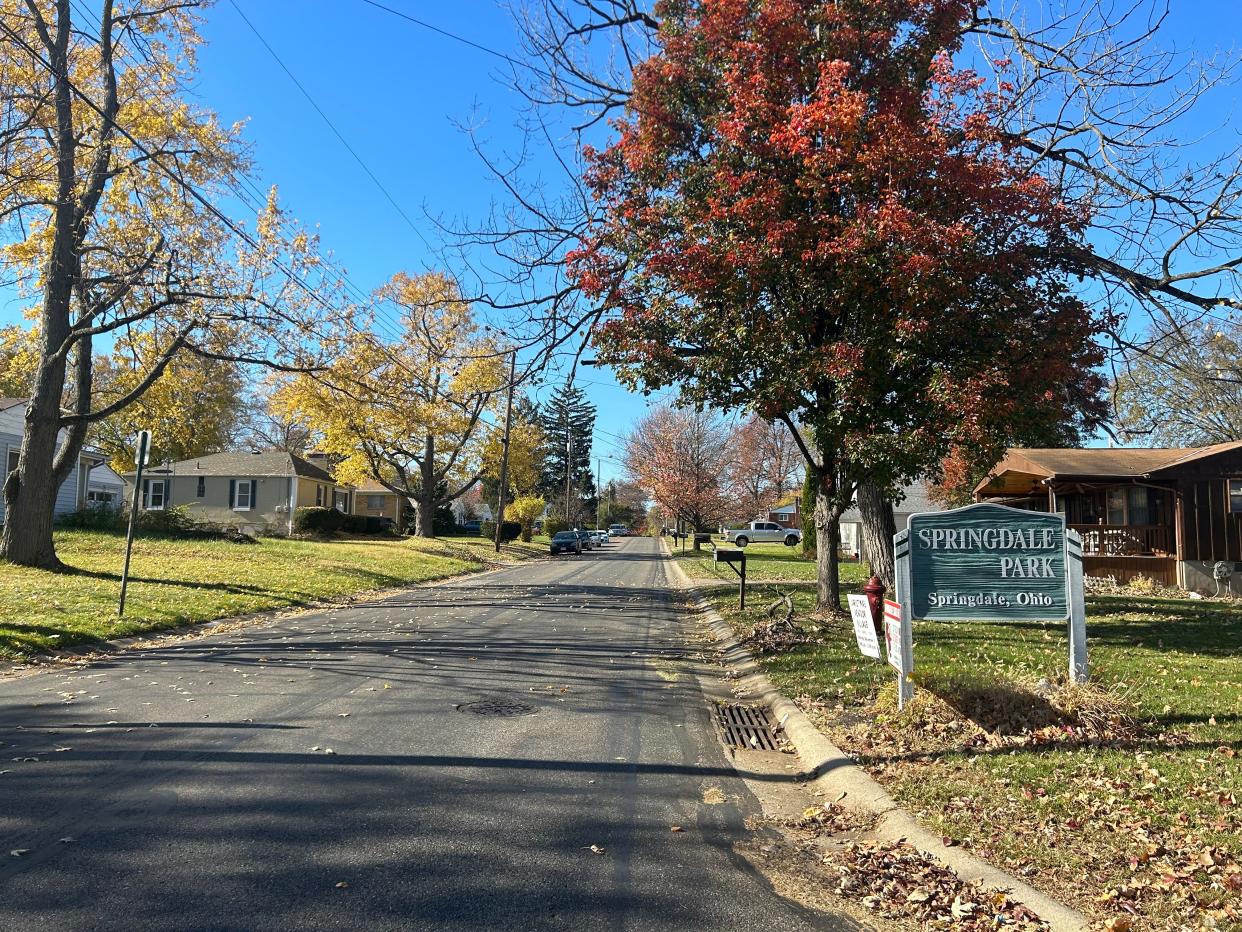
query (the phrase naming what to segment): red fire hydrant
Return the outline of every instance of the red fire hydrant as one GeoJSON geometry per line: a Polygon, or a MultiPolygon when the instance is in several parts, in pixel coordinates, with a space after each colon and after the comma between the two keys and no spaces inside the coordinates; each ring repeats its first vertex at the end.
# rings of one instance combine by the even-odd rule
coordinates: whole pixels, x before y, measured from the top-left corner
{"type": "Polygon", "coordinates": [[[881,580],[877,575],[873,575],[861,589],[867,597],[877,637],[882,641],[884,636],[883,627],[883,605],[886,588],[881,580]]]}

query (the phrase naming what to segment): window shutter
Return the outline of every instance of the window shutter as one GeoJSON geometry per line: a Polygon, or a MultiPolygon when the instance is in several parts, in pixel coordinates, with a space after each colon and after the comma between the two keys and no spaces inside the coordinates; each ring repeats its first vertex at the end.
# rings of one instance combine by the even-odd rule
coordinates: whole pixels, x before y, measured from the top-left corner
{"type": "Polygon", "coordinates": [[[141,494],[141,506],[145,511],[147,505],[150,481],[149,479],[144,479],[142,483],[141,494]]]}
{"type": "Polygon", "coordinates": [[[236,505],[236,479],[229,479],[229,507],[233,509],[236,505]]]}
{"type": "Polygon", "coordinates": [[[257,480],[250,480],[250,489],[249,506],[251,510],[255,510],[256,506],[257,480]]]}

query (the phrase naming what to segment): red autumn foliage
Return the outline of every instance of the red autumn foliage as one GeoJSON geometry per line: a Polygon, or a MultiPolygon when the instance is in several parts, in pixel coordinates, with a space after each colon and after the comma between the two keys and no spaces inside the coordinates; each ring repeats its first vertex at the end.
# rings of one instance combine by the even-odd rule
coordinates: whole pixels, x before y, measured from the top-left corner
{"type": "Polygon", "coordinates": [[[625,441],[625,466],[632,479],[645,490],[661,509],[683,523],[689,530],[710,531],[731,516],[731,503],[724,481],[729,455],[730,432],[727,424],[708,413],[664,406],[653,409],[639,421],[625,441]]]}
{"type": "Polygon", "coordinates": [[[767,419],[791,417],[807,428],[805,454],[819,484],[824,533],[865,476],[891,487],[931,469],[955,446],[981,453],[1028,434],[1089,425],[1103,415],[1096,337],[1104,323],[1075,295],[1066,263],[1089,218],[1048,179],[1025,169],[996,132],[1005,89],[953,64],[961,30],[976,4],[966,0],[670,0],[660,5],[662,51],[637,68],[629,111],[607,149],[588,152],[588,181],[604,210],[569,260],[576,282],[610,312],[597,338],[598,353],[628,380],[652,389],[676,384],[693,403],[753,410],[767,419]]]}

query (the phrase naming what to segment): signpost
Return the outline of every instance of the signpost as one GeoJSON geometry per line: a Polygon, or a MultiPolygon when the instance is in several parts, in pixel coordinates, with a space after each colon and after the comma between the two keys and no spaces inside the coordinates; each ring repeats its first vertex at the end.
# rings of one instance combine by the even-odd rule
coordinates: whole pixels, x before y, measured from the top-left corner
{"type": "Polygon", "coordinates": [[[886,599],[884,603],[884,628],[886,652],[888,663],[896,669],[898,676],[898,707],[903,710],[906,703],[913,698],[913,685],[909,678],[914,669],[913,660],[912,627],[910,618],[899,603],[886,599]]]}
{"type": "Polygon", "coordinates": [[[142,483],[143,471],[149,460],[151,443],[151,435],[149,431],[144,430],[139,432],[135,453],[136,471],[129,518],[118,608],[118,617],[123,616],[125,605],[134,531],[139,499],[142,493],[142,483]]]}
{"type": "Polygon", "coordinates": [[[863,655],[877,659],[881,658],[880,649],[871,614],[869,601],[866,595],[850,594],[848,600],[856,638],[859,648],[863,655]]]}
{"type": "Polygon", "coordinates": [[[916,619],[947,620],[1067,620],[1069,628],[1069,674],[1072,682],[1085,682],[1088,677],[1082,573],[1082,547],[1080,535],[1066,528],[1064,515],[1021,510],[986,502],[944,512],[911,515],[908,528],[895,535],[896,590],[903,627],[916,619]]]}

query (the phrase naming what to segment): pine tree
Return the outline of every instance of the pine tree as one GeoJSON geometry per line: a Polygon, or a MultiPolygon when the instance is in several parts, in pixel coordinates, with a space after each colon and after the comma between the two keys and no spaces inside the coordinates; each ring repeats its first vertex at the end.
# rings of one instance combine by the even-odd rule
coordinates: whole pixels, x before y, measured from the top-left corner
{"type": "Polygon", "coordinates": [[[585,511],[584,504],[594,500],[595,486],[591,465],[592,440],[596,410],[581,388],[569,385],[556,390],[540,410],[540,421],[547,442],[541,491],[553,506],[553,511],[563,515],[565,508],[567,470],[569,475],[570,494],[569,509],[571,522],[578,522],[585,511]]]}

